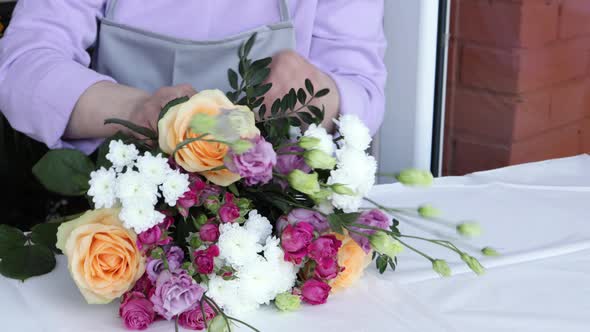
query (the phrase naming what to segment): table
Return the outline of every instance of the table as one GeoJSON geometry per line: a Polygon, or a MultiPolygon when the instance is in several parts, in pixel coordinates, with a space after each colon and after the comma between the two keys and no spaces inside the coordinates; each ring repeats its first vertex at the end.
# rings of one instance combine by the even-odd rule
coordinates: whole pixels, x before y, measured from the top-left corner
{"type": "MultiPolygon", "coordinates": [[[[428,202],[444,210],[445,217],[455,220],[475,219],[484,227],[484,235],[471,243],[475,246],[492,245],[502,251],[503,257],[480,259],[487,269],[486,275],[478,278],[463,267],[458,258],[443,250],[422,244],[416,244],[436,257],[448,259],[456,275],[442,280],[432,272],[428,262],[408,251],[400,255],[398,271],[379,275],[372,266],[357,285],[332,297],[325,306],[306,306],[296,313],[278,313],[272,307],[264,308],[245,319],[262,331],[395,331],[399,332],[420,331],[569,331],[590,331],[590,155],[581,156],[516,166],[459,177],[438,178],[432,188],[416,189],[390,184],[375,187],[370,197],[385,205],[409,207],[428,202]]],[[[117,314],[117,304],[102,306],[86,305],[68,275],[64,257],[59,257],[56,270],[48,275],[31,279],[24,283],[0,277],[0,310],[2,331],[124,331],[117,314]]],[[[416,226],[403,224],[402,231],[416,235],[424,235],[419,221],[416,226]]],[[[173,324],[158,321],[150,331],[173,331],[173,324]]]]}

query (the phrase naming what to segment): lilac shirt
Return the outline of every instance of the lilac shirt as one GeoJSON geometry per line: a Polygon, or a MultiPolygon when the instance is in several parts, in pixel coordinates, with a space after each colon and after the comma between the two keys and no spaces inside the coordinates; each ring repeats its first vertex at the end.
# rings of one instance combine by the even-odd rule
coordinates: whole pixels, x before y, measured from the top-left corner
{"type": "MultiPolygon", "coordinates": [[[[98,81],[112,79],[87,68],[91,59],[85,50],[94,44],[97,34],[97,18],[103,16],[107,0],[19,0],[9,27],[0,42],[0,108],[14,128],[46,144],[52,149],[73,147],[89,152],[96,148],[98,140],[65,141],[61,139],[75,104],[86,89],[98,81]]],[[[375,133],[383,119],[386,72],[383,60],[386,43],[383,32],[383,0],[290,0],[289,5],[296,32],[297,51],[335,80],[341,96],[341,113],[356,113],[375,133]]],[[[266,24],[281,21],[278,0],[118,0],[114,21],[166,35],[194,40],[218,39],[266,24]]]]}

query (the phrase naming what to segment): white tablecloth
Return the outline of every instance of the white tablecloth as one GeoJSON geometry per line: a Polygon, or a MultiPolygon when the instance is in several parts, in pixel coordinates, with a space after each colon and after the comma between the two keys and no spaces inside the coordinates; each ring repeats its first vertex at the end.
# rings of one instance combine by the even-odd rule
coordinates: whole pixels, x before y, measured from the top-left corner
{"type": "MultiPolygon", "coordinates": [[[[384,205],[408,207],[429,203],[443,209],[446,218],[456,220],[478,220],[484,229],[484,235],[470,243],[476,246],[492,245],[502,251],[503,257],[480,259],[489,271],[482,277],[473,276],[451,253],[436,247],[416,244],[433,255],[451,261],[455,276],[445,279],[438,278],[431,270],[428,262],[407,251],[399,257],[399,271],[379,275],[372,267],[358,285],[334,296],[323,306],[306,306],[296,313],[279,313],[270,307],[244,318],[262,331],[398,331],[520,331],[590,331],[590,155],[575,157],[517,166],[460,177],[437,178],[434,188],[413,189],[395,185],[377,186],[370,196],[384,205]]],[[[0,277],[0,331],[119,331],[124,329],[117,315],[117,304],[102,306],[86,305],[68,275],[64,258],[59,256],[57,269],[49,275],[28,280],[24,283],[0,277]]],[[[168,322],[157,322],[150,331],[171,331],[174,327],[168,322]]],[[[422,236],[419,228],[404,224],[402,231],[422,236]]]]}

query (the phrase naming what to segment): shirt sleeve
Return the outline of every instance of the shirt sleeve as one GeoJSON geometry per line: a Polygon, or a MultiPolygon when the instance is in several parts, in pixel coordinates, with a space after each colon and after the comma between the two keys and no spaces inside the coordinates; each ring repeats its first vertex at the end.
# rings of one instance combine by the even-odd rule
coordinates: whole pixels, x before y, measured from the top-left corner
{"type": "Polygon", "coordinates": [[[385,100],[384,91],[387,73],[384,61],[386,42],[383,29],[384,5],[384,0],[319,0],[314,25],[310,53],[310,61],[327,74],[335,81],[340,93],[340,114],[355,114],[361,118],[369,128],[372,134],[376,133],[383,119],[385,107],[385,100]]]}
{"type": "Polygon", "coordinates": [[[65,0],[55,1],[19,0],[8,28],[4,36],[0,41],[0,109],[13,128],[45,144],[51,149],[64,148],[76,148],[88,153],[96,149],[101,140],[85,140],[65,141],[62,137],[76,103],[87,88],[99,81],[113,81],[111,77],[104,76],[88,68],[90,61],[90,57],[86,50],[94,44],[97,34],[97,19],[103,15],[106,0],[65,0]]]}

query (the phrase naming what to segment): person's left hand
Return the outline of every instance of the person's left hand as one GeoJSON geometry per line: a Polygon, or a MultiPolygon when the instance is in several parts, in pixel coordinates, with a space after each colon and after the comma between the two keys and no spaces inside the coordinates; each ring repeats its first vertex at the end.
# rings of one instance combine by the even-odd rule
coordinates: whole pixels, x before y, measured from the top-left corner
{"type": "Polygon", "coordinates": [[[266,81],[273,84],[271,89],[265,96],[265,102],[269,109],[275,99],[282,98],[293,87],[296,91],[300,88],[304,88],[304,81],[309,78],[312,82],[316,91],[326,88],[330,89],[330,93],[322,98],[313,101],[311,104],[320,108],[324,104],[326,113],[325,118],[322,124],[330,131],[333,126],[332,119],[337,116],[339,109],[340,96],[336,84],[331,78],[301,56],[295,51],[289,50],[276,53],[270,66],[271,72],[266,81]]]}

